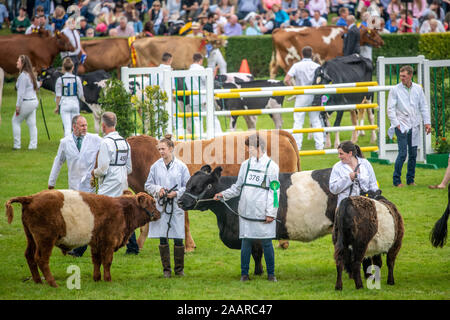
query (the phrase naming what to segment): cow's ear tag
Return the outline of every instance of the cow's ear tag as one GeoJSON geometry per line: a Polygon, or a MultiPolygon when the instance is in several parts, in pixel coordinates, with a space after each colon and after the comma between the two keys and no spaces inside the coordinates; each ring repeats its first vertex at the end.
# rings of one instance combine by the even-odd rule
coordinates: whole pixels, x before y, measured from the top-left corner
{"type": "Polygon", "coordinates": [[[85,86],[87,85],[87,81],[85,79],[82,84],[85,86]]]}
{"type": "Polygon", "coordinates": [[[272,180],[269,185],[271,190],[275,191],[274,192],[274,208],[278,208],[279,206],[279,204],[277,190],[279,190],[280,186],[280,182],[276,180],[272,180]]]}

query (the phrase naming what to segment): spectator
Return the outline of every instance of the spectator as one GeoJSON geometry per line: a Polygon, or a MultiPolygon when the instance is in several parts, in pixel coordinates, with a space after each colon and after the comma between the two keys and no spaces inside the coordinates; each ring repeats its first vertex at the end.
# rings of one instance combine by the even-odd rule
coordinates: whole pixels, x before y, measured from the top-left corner
{"type": "Polygon", "coordinates": [[[86,37],[86,35],[87,31],[90,27],[87,22],[87,20],[83,17],[81,17],[78,30],[80,34],[80,37],[86,37]]]}
{"type": "Polygon", "coordinates": [[[406,17],[406,12],[404,9],[401,14],[400,18],[398,21],[399,31],[397,32],[402,33],[412,33],[413,31],[413,20],[411,17],[411,16],[406,17]]]}
{"type": "Polygon", "coordinates": [[[47,19],[45,15],[41,14],[40,16],[39,14],[39,29],[49,31],[51,34],[53,30],[50,24],[49,24],[47,19]]]}
{"type": "Polygon", "coordinates": [[[38,7],[41,6],[43,10],[43,15],[44,13],[47,18],[50,14],[51,4],[50,0],[35,0],[35,5],[34,7],[37,15],[41,14],[42,13],[37,11],[38,7]]]}
{"type": "Polygon", "coordinates": [[[276,4],[273,4],[272,7],[272,11],[274,12],[275,16],[275,28],[277,28],[289,26],[289,23],[290,19],[288,14],[284,11],[280,9],[280,5],[276,4]]]}
{"type": "Polygon", "coordinates": [[[7,9],[3,2],[6,0],[0,0],[0,29],[1,31],[4,22],[6,21],[9,29],[9,14],[7,9]]]}
{"type": "Polygon", "coordinates": [[[258,26],[263,34],[270,34],[273,32],[275,25],[275,17],[274,13],[270,10],[270,11],[266,13],[266,17],[265,21],[261,19],[262,20],[258,20],[258,26]]]}
{"type": "Polygon", "coordinates": [[[95,36],[95,32],[93,28],[91,27],[87,29],[86,32],[85,37],[90,38],[96,37],[95,36]]]}
{"type": "Polygon", "coordinates": [[[12,33],[17,33],[24,34],[27,28],[32,24],[26,15],[26,9],[22,6],[19,10],[19,16],[15,17],[11,25],[11,29],[12,33]]]}
{"type": "Polygon", "coordinates": [[[181,4],[184,15],[184,20],[187,21],[191,21],[195,20],[197,11],[201,2],[201,0],[182,0],[182,4],[181,4]]]}
{"type": "Polygon", "coordinates": [[[55,9],[53,14],[54,16],[52,20],[52,29],[55,31],[60,31],[63,29],[66,22],[68,18],[68,16],[65,11],[63,6],[57,6],[55,9]]]}
{"type": "Polygon", "coordinates": [[[256,20],[259,19],[261,19],[260,16],[251,16],[248,20],[248,24],[249,24],[245,30],[245,35],[250,36],[258,35],[262,35],[262,33],[258,25],[256,20]]]}
{"type": "Polygon", "coordinates": [[[383,18],[380,18],[380,30],[382,30],[378,32],[381,34],[390,34],[390,31],[386,28],[385,21],[383,18]]]}
{"type": "Polygon", "coordinates": [[[232,15],[229,19],[229,21],[224,27],[225,35],[228,36],[235,36],[242,35],[242,27],[239,23],[238,21],[238,17],[236,15],[232,15]]]}
{"type": "Polygon", "coordinates": [[[323,17],[320,15],[320,11],[315,9],[313,18],[311,20],[311,25],[314,27],[327,26],[327,20],[323,17]]]}
{"type": "Polygon", "coordinates": [[[244,19],[249,13],[254,12],[258,12],[258,6],[260,2],[260,0],[240,0],[238,3],[238,8],[237,17],[240,19],[244,19]]]}
{"type": "Polygon", "coordinates": [[[209,13],[207,17],[207,21],[206,22],[203,26],[203,30],[210,33],[214,33],[214,22],[216,14],[214,13],[209,13]]]}
{"type": "Polygon", "coordinates": [[[339,5],[338,0],[329,0],[327,1],[328,3],[328,12],[330,13],[334,13],[338,14],[338,9],[339,5]]]}
{"type": "Polygon", "coordinates": [[[40,20],[38,16],[33,16],[32,23],[32,24],[26,29],[25,34],[31,34],[35,32],[38,32],[40,23],[40,20]]]}
{"type": "Polygon", "coordinates": [[[355,23],[356,21],[355,17],[352,15],[347,16],[348,31],[345,35],[344,33],[343,42],[343,55],[346,56],[351,55],[355,53],[360,53],[360,32],[358,28],[355,23]]]}
{"type": "Polygon", "coordinates": [[[134,28],[129,25],[128,26],[128,21],[126,17],[125,16],[121,16],[119,19],[119,26],[114,29],[117,31],[117,36],[128,37],[134,36],[135,35],[134,30],[134,28]]]}
{"type": "Polygon", "coordinates": [[[298,8],[298,1],[294,0],[282,0],[281,3],[281,9],[286,12],[290,16],[295,14],[297,12],[298,8]]]}
{"type": "Polygon", "coordinates": [[[443,9],[441,8],[439,0],[433,0],[428,9],[424,10],[423,15],[423,16],[427,17],[430,12],[434,12],[436,15],[436,19],[440,20],[443,24],[444,20],[445,14],[443,9]]]}
{"type": "Polygon", "coordinates": [[[444,22],[444,26],[447,31],[450,31],[450,12],[448,12],[445,17],[444,22]]]}
{"type": "Polygon", "coordinates": [[[391,1],[387,8],[387,12],[390,16],[392,12],[393,13],[394,13],[396,17],[399,17],[401,12],[403,11],[403,6],[400,1],[401,0],[391,0],[391,1]]]}
{"type": "Polygon", "coordinates": [[[309,15],[309,11],[308,10],[303,8],[296,13],[293,20],[291,20],[291,25],[294,26],[299,26],[310,27],[312,26],[309,15]]]}
{"type": "Polygon", "coordinates": [[[151,21],[147,21],[144,26],[143,31],[143,36],[146,37],[153,37],[154,35],[153,23],[151,21]]]}
{"type": "Polygon", "coordinates": [[[262,7],[264,12],[269,12],[267,11],[272,10],[272,8],[274,4],[281,5],[281,0],[261,0],[262,7]]]}
{"type": "Polygon", "coordinates": [[[371,3],[371,0],[360,0],[357,7],[356,11],[357,13],[357,17],[360,17],[362,14],[366,12],[369,7],[371,3]]]}
{"type": "Polygon", "coordinates": [[[425,0],[414,0],[413,2],[407,3],[407,9],[411,11],[412,11],[413,18],[414,17],[419,19],[427,8],[427,1],[425,0]]]}
{"type": "Polygon", "coordinates": [[[348,27],[347,26],[347,24],[346,19],[349,14],[349,9],[345,7],[341,7],[339,10],[339,18],[337,22],[336,21],[336,26],[348,27]]]}
{"type": "Polygon", "coordinates": [[[350,14],[353,15],[355,15],[355,9],[357,5],[357,0],[338,0],[338,10],[340,10],[340,8],[344,7],[348,9],[350,14]]]}
{"type": "Polygon", "coordinates": [[[201,3],[200,7],[197,11],[196,16],[197,19],[206,18],[207,18],[208,15],[210,11],[210,4],[209,0],[203,0],[201,3]]]}
{"type": "Polygon", "coordinates": [[[310,12],[310,16],[314,16],[314,12],[317,11],[319,11],[320,15],[326,19],[327,19],[328,14],[327,3],[326,5],[326,0],[310,0],[308,4],[308,7],[310,12]]]}
{"type": "Polygon", "coordinates": [[[429,19],[423,22],[419,32],[422,34],[422,33],[439,32],[445,32],[445,30],[442,24],[439,20],[432,18],[434,19],[429,19]]]}
{"type": "Polygon", "coordinates": [[[298,11],[302,9],[306,9],[305,2],[304,0],[298,0],[297,8],[297,12],[298,11]]]}
{"type": "Polygon", "coordinates": [[[94,21],[99,12],[95,9],[97,8],[98,9],[101,5],[101,1],[99,0],[85,0],[79,4],[80,8],[80,14],[85,17],[86,17],[88,23],[94,23],[94,21]]]}
{"type": "Polygon", "coordinates": [[[135,5],[132,3],[126,3],[125,6],[125,17],[127,17],[127,20],[131,22],[133,25],[134,30],[135,34],[142,32],[143,27],[142,23],[139,19],[139,14],[135,8],[135,5]]]}
{"type": "Polygon", "coordinates": [[[396,33],[398,32],[398,28],[397,17],[395,12],[393,12],[389,15],[390,17],[391,18],[387,21],[386,25],[386,29],[391,33],[396,33]]]}
{"type": "Polygon", "coordinates": [[[182,0],[167,0],[166,11],[167,9],[167,15],[172,18],[170,19],[176,20],[180,17],[181,5],[182,0]]]}
{"type": "Polygon", "coordinates": [[[230,16],[235,14],[235,6],[230,3],[229,0],[222,0],[219,2],[218,9],[220,10],[220,14],[226,18],[228,19],[230,16]]]}

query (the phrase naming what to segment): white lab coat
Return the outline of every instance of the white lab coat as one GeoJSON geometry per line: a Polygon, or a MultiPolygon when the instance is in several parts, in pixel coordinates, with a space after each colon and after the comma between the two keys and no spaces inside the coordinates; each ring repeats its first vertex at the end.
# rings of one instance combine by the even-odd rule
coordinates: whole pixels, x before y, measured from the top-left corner
{"type": "MultiPolygon", "coordinates": [[[[260,170],[265,171],[270,158],[264,153],[257,162],[256,156],[242,162],[236,183],[226,190],[222,192],[225,201],[240,195],[238,213],[244,217],[260,219],[264,219],[268,216],[276,218],[278,209],[274,207],[274,193],[272,189],[267,190],[261,188],[244,185],[248,166],[250,160],[251,164],[250,169],[260,170]]],[[[268,224],[263,222],[255,221],[250,221],[240,217],[239,220],[239,238],[258,239],[272,239],[276,237],[276,222],[275,220],[268,224]]],[[[279,166],[272,160],[267,170],[266,185],[269,186],[270,182],[274,180],[278,180],[279,172],[279,166]]],[[[249,182],[251,170],[247,176],[249,182]]],[[[277,190],[278,198],[280,195],[280,190],[277,190]]]]}
{"type": "MultiPolygon", "coordinates": [[[[337,208],[343,199],[350,196],[350,189],[353,182],[349,175],[353,171],[350,166],[340,161],[334,165],[329,180],[329,186],[330,192],[338,196],[337,208]]],[[[361,194],[361,192],[375,191],[379,189],[377,183],[375,173],[369,161],[363,158],[357,158],[359,164],[360,164],[358,177],[359,185],[355,182],[351,196],[357,196],[361,194]]]]}
{"type": "Polygon", "coordinates": [[[387,114],[392,126],[388,129],[388,136],[392,139],[396,127],[400,124],[400,132],[405,133],[412,129],[412,146],[418,146],[420,137],[419,129],[420,127],[420,113],[424,124],[430,124],[430,112],[422,87],[416,83],[412,83],[412,85],[409,89],[401,83],[399,83],[390,91],[388,99],[387,110],[387,114]]]}
{"type": "Polygon", "coordinates": [[[57,154],[54,160],[48,183],[49,186],[55,186],[62,165],[67,161],[68,171],[68,179],[69,189],[87,192],[94,192],[94,189],[90,185],[91,172],[94,168],[97,154],[102,140],[98,135],[87,133],[83,139],[80,151],[78,149],[73,135],[67,136],[61,139],[57,154]]]}
{"type": "MultiPolygon", "coordinates": [[[[95,178],[99,178],[99,187],[98,194],[114,197],[121,196],[124,190],[128,189],[127,177],[132,171],[131,150],[128,142],[126,142],[129,150],[127,156],[126,165],[122,166],[109,166],[114,163],[116,158],[116,147],[114,141],[108,138],[110,137],[115,139],[122,138],[117,131],[114,131],[105,136],[100,145],[98,157],[98,166],[94,171],[95,178]]],[[[121,149],[126,149],[125,144],[122,140],[118,147],[121,149]]]]}
{"type": "MultiPolygon", "coordinates": [[[[145,184],[145,191],[154,197],[157,202],[156,207],[161,213],[161,217],[159,220],[151,222],[149,225],[149,238],[158,238],[167,236],[168,222],[170,221],[170,227],[168,235],[169,238],[184,239],[185,235],[184,210],[178,207],[177,201],[183,194],[186,188],[186,184],[190,177],[189,171],[186,165],[181,161],[174,157],[169,169],[167,169],[162,157],[151,166],[148,178],[145,184]],[[170,220],[170,215],[163,211],[163,207],[158,204],[160,188],[172,189],[177,184],[177,195],[174,199],[173,204],[173,208],[172,219],[170,220]]],[[[165,209],[169,212],[172,210],[169,204],[165,209]]]]}

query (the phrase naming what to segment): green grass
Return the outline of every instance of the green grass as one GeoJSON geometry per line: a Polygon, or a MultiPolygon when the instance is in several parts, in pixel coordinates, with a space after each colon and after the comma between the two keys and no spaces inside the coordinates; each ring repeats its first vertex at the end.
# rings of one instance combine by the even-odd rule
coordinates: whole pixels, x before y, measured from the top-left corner
{"type": "MultiPolygon", "coordinates": [[[[334,292],[334,285],[336,276],[331,235],[310,243],[291,242],[288,251],[275,248],[277,283],[268,283],[265,276],[257,277],[251,275],[252,281],[243,284],[239,282],[240,272],[240,251],[227,249],[219,239],[215,216],[210,212],[191,211],[191,231],[197,245],[196,251],[185,256],[185,278],[163,279],[157,240],[148,240],[139,256],[126,256],[124,247],[115,254],[112,269],[112,283],[93,282],[92,277],[93,268],[88,250],[83,258],[78,259],[62,255],[61,250],[55,249],[50,261],[51,269],[60,287],[55,289],[46,285],[36,285],[30,280],[23,282],[30,274],[24,255],[26,240],[21,222],[21,211],[16,204],[13,224],[8,225],[5,217],[0,218],[0,299],[243,299],[450,299],[450,279],[449,266],[450,246],[439,249],[432,248],[428,240],[429,232],[437,219],[441,216],[447,203],[447,190],[428,190],[427,185],[439,183],[445,170],[433,170],[417,169],[417,188],[396,189],[391,186],[393,167],[375,164],[374,168],[384,195],[397,205],[405,220],[405,235],[395,268],[396,286],[386,286],[387,270],[384,263],[381,274],[381,290],[355,290],[353,282],[344,276],[344,292],[334,292]],[[69,275],[66,269],[71,265],[78,265],[81,271],[81,290],[70,290],[65,286],[69,275]]],[[[0,128],[0,204],[15,196],[34,194],[46,188],[49,174],[59,141],[63,134],[60,117],[52,113],[54,106],[54,95],[42,89],[42,94],[51,140],[47,139],[40,109],[37,116],[39,139],[38,150],[27,151],[29,136],[26,124],[22,124],[22,151],[12,151],[12,135],[11,122],[16,96],[13,83],[6,83],[3,96],[2,121],[0,128]]],[[[325,156],[302,157],[302,170],[309,170],[329,167],[338,161],[336,154],[325,156]]],[[[64,165],[57,183],[57,188],[67,188],[67,171],[64,165]]],[[[273,123],[267,115],[258,119],[258,128],[273,128],[273,123]]],[[[284,114],[284,128],[292,127],[292,115],[284,114]]],[[[304,149],[313,149],[313,141],[304,138],[304,149]]],[[[359,140],[362,146],[369,145],[367,136],[359,140]]],[[[88,114],[89,130],[93,130],[92,116],[88,114]]],[[[349,115],[344,115],[344,125],[349,125],[349,115]]],[[[350,133],[343,133],[341,139],[350,139],[350,133]]],[[[240,118],[237,126],[243,128],[244,120],[240,118]]],[[[293,101],[284,105],[292,107],[293,101]]],[[[306,118],[305,127],[310,123],[306,118]]]]}

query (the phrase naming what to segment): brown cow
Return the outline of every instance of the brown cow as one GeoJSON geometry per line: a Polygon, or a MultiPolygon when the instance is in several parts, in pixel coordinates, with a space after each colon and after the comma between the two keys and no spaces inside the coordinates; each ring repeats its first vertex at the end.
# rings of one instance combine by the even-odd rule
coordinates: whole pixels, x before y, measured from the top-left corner
{"type": "Polygon", "coordinates": [[[17,74],[18,70],[16,64],[18,57],[23,54],[29,57],[35,70],[39,73],[44,69],[49,68],[53,62],[54,58],[62,51],[73,51],[74,49],[69,40],[64,34],[58,32],[55,36],[48,36],[36,34],[28,35],[24,35],[20,34],[0,37],[0,66],[7,74],[17,74]]]}
{"type": "Polygon", "coordinates": [[[100,268],[103,264],[104,274],[104,281],[111,281],[110,268],[113,257],[113,253],[126,244],[132,232],[137,228],[160,218],[160,214],[155,205],[155,200],[146,193],[140,193],[136,195],[126,195],[114,198],[105,196],[70,190],[45,190],[31,196],[15,197],[6,202],[6,215],[10,224],[13,219],[13,212],[12,203],[22,203],[22,220],[28,244],[25,254],[34,282],[42,283],[38,270],[38,266],[50,286],[58,287],[49,267],[49,259],[54,246],[60,247],[64,255],[73,248],[88,244],[91,246],[92,259],[94,266],[93,279],[98,282],[101,278],[100,268]]]}
{"type": "MultiPolygon", "coordinates": [[[[244,144],[245,137],[252,133],[246,132],[236,132],[223,137],[219,137],[211,140],[202,140],[181,142],[177,142],[175,148],[175,155],[184,162],[187,166],[191,175],[200,170],[203,165],[208,164],[212,166],[223,166],[222,176],[237,176],[242,162],[248,158],[248,152],[245,151],[244,144]]],[[[142,135],[128,138],[127,140],[130,144],[133,167],[132,174],[128,176],[128,183],[130,188],[136,192],[143,192],[145,183],[147,179],[151,165],[161,157],[157,149],[158,140],[149,136],[142,135]]],[[[293,172],[300,171],[300,159],[298,153],[298,148],[294,138],[290,133],[282,130],[259,131],[266,138],[268,155],[280,166],[280,172],[293,172]]],[[[195,243],[190,233],[188,213],[186,211],[185,219],[186,251],[193,251],[195,247],[195,243]]],[[[148,234],[148,224],[141,231],[138,241],[139,246],[142,247],[148,234]]],[[[289,243],[286,242],[280,245],[286,248],[289,243]]]]}
{"type": "Polygon", "coordinates": [[[79,66],[78,73],[82,74],[88,72],[99,70],[111,71],[117,69],[119,75],[121,66],[128,66],[131,62],[130,48],[129,47],[127,38],[104,38],[106,39],[86,40],[81,40],[82,46],[87,55],[86,61],[81,65],[79,66]]]}
{"type": "MultiPolygon", "coordinates": [[[[273,52],[270,64],[270,77],[274,79],[280,66],[287,73],[292,65],[302,59],[300,53],[303,47],[307,45],[312,47],[314,53],[319,54],[322,61],[329,60],[338,56],[342,56],[343,52],[343,42],[342,35],[346,32],[346,28],[333,26],[327,26],[318,28],[306,27],[293,27],[276,29],[273,33],[272,37],[273,41],[273,52]]],[[[385,44],[375,29],[368,29],[363,26],[360,30],[360,45],[370,45],[378,48],[385,44]]]]}

